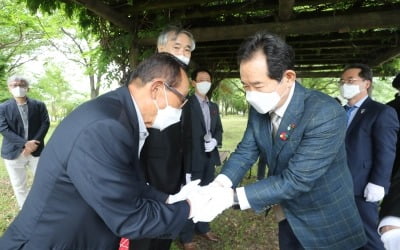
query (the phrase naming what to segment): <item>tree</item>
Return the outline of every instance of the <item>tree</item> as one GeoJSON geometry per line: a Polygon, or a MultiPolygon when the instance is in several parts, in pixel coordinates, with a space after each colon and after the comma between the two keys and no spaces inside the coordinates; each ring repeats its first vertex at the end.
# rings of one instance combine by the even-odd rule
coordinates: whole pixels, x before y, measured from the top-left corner
{"type": "Polygon", "coordinates": [[[38,79],[37,84],[32,84],[29,95],[34,98],[42,100],[46,103],[50,117],[52,122],[59,122],[84,100],[86,97],[81,95],[71,89],[70,85],[65,79],[63,75],[62,71],[59,67],[52,65],[47,65],[44,76],[38,79]]]}

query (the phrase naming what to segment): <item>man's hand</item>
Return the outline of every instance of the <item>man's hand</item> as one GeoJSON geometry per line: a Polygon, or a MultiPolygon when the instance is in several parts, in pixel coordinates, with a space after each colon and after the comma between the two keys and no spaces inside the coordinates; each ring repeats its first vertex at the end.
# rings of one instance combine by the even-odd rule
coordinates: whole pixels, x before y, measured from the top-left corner
{"type": "Polygon", "coordinates": [[[213,151],[216,146],[217,146],[217,142],[216,139],[212,138],[211,139],[209,142],[205,142],[204,144],[205,148],[205,152],[209,152],[213,151]]]}
{"type": "Polygon", "coordinates": [[[22,153],[25,156],[27,156],[31,154],[36,151],[40,143],[40,141],[34,140],[29,140],[31,141],[27,141],[24,146],[24,149],[22,153]]]}
{"type": "Polygon", "coordinates": [[[192,192],[196,192],[200,187],[198,184],[200,183],[200,180],[194,180],[183,186],[179,192],[173,195],[169,195],[169,196],[166,202],[167,204],[171,204],[188,199],[188,195],[192,192]]]}
{"type": "MultiPolygon", "coordinates": [[[[206,186],[201,188],[197,194],[205,197],[209,197],[203,205],[199,210],[195,209],[191,215],[193,216],[193,222],[209,222],[211,221],[225,210],[233,205],[233,189],[229,188],[212,186],[206,186]]],[[[190,196],[189,199],[190,201],[190,196]]]]}
{"type": "Polygon", "coordinates": [[[385,192],[384,187],[369,182],[366,186],[364,192],[364,197],[365,197],[367,202],[377,202],[383,199],[385,192]]]}

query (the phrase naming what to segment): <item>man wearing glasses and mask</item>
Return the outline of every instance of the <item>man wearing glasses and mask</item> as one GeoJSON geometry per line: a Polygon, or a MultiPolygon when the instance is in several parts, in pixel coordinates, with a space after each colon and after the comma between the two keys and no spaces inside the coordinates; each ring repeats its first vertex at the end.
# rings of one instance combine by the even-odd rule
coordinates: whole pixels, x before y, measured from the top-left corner
{"type": "Polygon", "coordinates": [[[56,129],[42,153],[32,188],[21,211],[0,239],[0,249],[117,249],[121,236],[129,239],[142,238],[175,238],[189,217],[204,221],[209,221],[214,218],[201,216],[203,207],[207,207],[209,199],[207,195],[189,191],[198,187],[192,183],[182,188],[182,192],[175,195],[169,195],[158,191],[146,183],[139,162],[139,155],[147,135],[147,128],[155,127],[160,128],[166,127],[180,117],[181,108],[185,101],[189,88],[188,78],[180,62],[168,53],[159,53],[140,63],[134,73],[132,79],[128,84],[81,105],[65,118],[56,129]]]}
{"type": "Polygon", "coordinates": [[[377,232],[379,203],[388,191],[389,187],[393,164],[395,159],[397,136],[399,125],[396,111],[390,106],[372,100],[370,96],[372,91],[372,71],[367,65],[361,64],[353,64],[348,66],[344,69],[340,79],[340,89],[341,95],[348,101],[344,108],[347,114],[346,149],[348,166],[353,177],[354,193],[357,206],[364,225],[365,230],[368,240],[367,244],[360,249],[383,250],[384,246],[377,232]]]}

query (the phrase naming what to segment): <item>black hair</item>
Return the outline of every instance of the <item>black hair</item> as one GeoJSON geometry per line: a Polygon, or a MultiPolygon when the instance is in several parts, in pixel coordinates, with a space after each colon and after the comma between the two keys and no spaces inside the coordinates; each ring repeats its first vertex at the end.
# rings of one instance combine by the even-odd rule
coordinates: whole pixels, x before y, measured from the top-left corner
{"type": "Polygon", "coordinates": [[[213,77],[213,76],[210,71],[204,68],[198,68],[191,73],[191,78],[192,80],[196,80],[196,78],[199,72],[204,72],[208,73],[212,81],[213,77]]]}
{"type": "Polygon", "coordinates": [[[140,78],[143,84],[149,82],[155,78],[161,77],[166,79],[166,83],[170,86],[174,86],[182,81],[180,69],[185,70],[184,64],[172,54],[161,52],[162,53],[157,53],[142,61],[132,73],[128,84],[132,83],[133,79],[140,78]]]}
{"type": "Polygon", "coordinates": [[[400,89],[400,73],[398,73],[395,78],[394,78],[392,82],[392,86],[397,89],[400,89]]]}
{"type": "Polygon", "coordinates": [[[239,65],[243,62],[251,59],[256,52],[262,51],[266,57],[268,77],[275,80],[280,81],[283,75],[286,70],[294,70],[294,60],[295,54],[291,46],[285,43],[285,41],[275,34],[267,32],[259,32],[254,35],[248,38],[243,42],[238,51],[237,56],[237,60],[239,65]]]}
{"type": "Polygon", "coordinates": [[[343,71],[344,72],[350,69],[360,69],[359,75],[362,79],[371,81],[372,84],[373,74],[371,69],[368,65],[360,63],[355,63],[346,66],[343,71]]]}

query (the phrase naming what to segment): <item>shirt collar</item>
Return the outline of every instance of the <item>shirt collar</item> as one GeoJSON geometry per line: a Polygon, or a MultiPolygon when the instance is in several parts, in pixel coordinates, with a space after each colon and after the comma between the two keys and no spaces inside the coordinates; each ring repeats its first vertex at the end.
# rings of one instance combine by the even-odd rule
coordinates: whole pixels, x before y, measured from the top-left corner
{"type": "Polygon", "coordinates": [[[293,96],[294,92],[294,91],[296,84],[294,84],[292,88],[290,90],[288,97],[285,102],[282,106],[274,110],[273,112],[279,116],[279,117],[283,117],[284,114],[293,96]]]}
{"type": "Polygon", "coordinates": [[[136,110],[137,117],[138,121],[139,129],[139,136],[142,137],[144,135],[146,138],[148,134],[148,131],[145,124],[142,116],[138,106],[133,96],[131,96],[132,98],[133,103],[136,110]]]}
{"type": "MultiPolygon", "coordinates": [[[[353,106],[355,106],[355,108],[359,108],[368,97],[368,95],[366,95],[366,96],[354,104],[353,106]]],[[[349,106],[348,103],[347,105],[349,106]]]]}
{"type": "Polygon", "coordinates": [[[208,101],[209,101],[207,96],[206,95],[204,99],[203,97],[199,95],[195,92],[195,95],[200,103],[204,101],[208,103],[208,101]]]}

